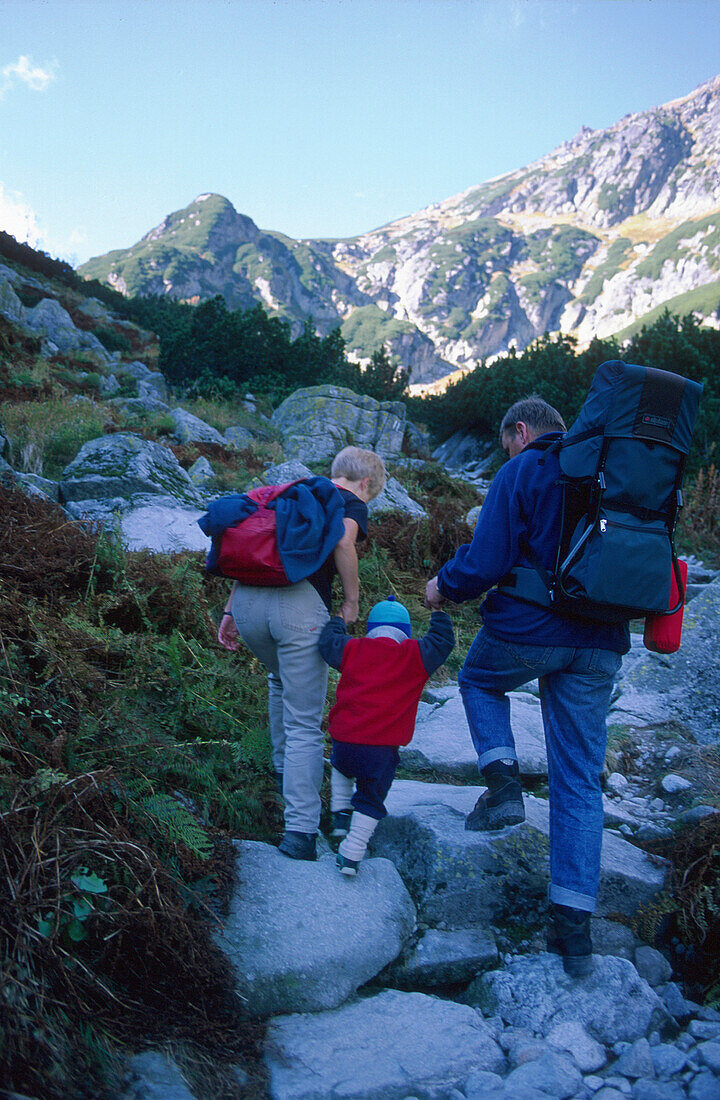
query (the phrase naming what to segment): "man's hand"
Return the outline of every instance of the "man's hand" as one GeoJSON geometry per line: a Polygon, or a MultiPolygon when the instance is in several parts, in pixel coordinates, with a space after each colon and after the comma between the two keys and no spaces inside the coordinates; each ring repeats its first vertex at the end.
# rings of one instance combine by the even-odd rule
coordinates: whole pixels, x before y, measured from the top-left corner
{"type": "Polygon", "coordinates": [[[349,600],[347,599],[343,601],[340,611],[340,614],[347,626],[348,626],[357,621],[359,614],[359,600],[349,600]]]}
{"type": "Polygon", "coordinates": [[[425,594],[425,606],[432,610],[438,610],[448,601],[440,592],[437,581],[437,575],[427,582],[425,594]]]}
{"type": "Polygon", "coordinates": [[[238,631],[234,620],[232,616],[225,613],[221,619],[218,631],[218,641],[228,650],[232,652],[237,651],[240,647],[238,631]]]}

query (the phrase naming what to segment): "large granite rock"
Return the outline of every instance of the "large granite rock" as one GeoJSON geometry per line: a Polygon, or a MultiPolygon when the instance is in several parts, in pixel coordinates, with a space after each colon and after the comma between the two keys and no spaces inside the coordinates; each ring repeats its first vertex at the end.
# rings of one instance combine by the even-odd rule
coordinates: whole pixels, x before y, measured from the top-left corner
{"type": "Polygon", "coordinates": [[[269,1016],[278,1013],[316,1011],[337,1006],[397,957],[415,927],[415,907],[393,864],[384,859],[365,859],[356,880],[340,875],[331,852],[315,863],[289,860],[274,847],[260,842],[236,842],[238,887],[217,942],[236,967],[238,992],[251,1015],[269,1016]]]}
{"type": "Polygon", "coordinates": [[[47,338],[61,352],[69,352],[79,350],[91,350],[106,363],[112,362],[112,357],[93,333],[76,328],[70,316],[56,299],[46,298],[41,301],[32,309],[26,311],[25,324],[31,331],[47,338]]]}
{"type": "MultiPolygon", "coordinates": [[[[181,408],[176,408],[171,411],[171,416],[174,423],[174,437],[181,443],[185,444],[195,442],[210,442],[224,445],[225,441],[220,432],[193,414],[181,408]]],[[[147,380],[140,385],[149,385],[147,380]]]]}
{"type": "MultiPolygon", "coordinates": [[[[430,707],[421,707],[411,743],[400,751],[403,767],[420,775],[427,774],[469,781],[478,781],[478,759],[473,746],[461,697],[457,685],[443,691],[443,700],[430,707]]],[[[547,760],[540,704],[538,697],[526,691],[510,693],[511,719],[516,745],[521,775],[535,777],[547,775],[547,760]]]]}
{"type": "Polygon", "coordinates": [[[20,300],[14,290],[9,280],[0,275],[0,314],[12,322],[19,324],[23,323],[25,314],[25,310],[20,300]]]}
{"type": "Polygon", "coordinates": [[[288,458],[297,458],[304,462],[316,463],[330,460],[339,450],[350,444],[375,451],[384,458],[391,458],[400,454],[405,425],[405,405],[400,402],[380,402],[342,387],[323,385],[296,391],[273,412],[272,423],[282,433],[285,443],[285,452],[288,458]]]}
{"type": "Polygon", "coordinates": [[[712,744],[720,741],[720,581],[716,580],[706,586],[685,608],[681,649],[677,653],[670,655],[645,654],[644,658],[637,661],[620,683],[621,690],[611,709],[610,720],[649,725],[673,720],[687,727],[701,744],[712,744]]]}
{"type": "Polygon", "coordinates": [[[594,956],[594,971],[584,979],[573,979],[565,974],[560,957],[546,953],[513,958],[503,969],[481,974],[466,991],[466,999],[487,1014],[500,1016],[504,1023],[546,1036],[561,1022],[578,1021],[592,1037],[602,1043],[631,1042],[642,1037],[669,1021],[669,1014],[660,999],[628,960],[607,956],[594,956]]]}
{"type": "MultiPolygon", "coordinates": [[[[381,821],[370,844],[373,854],[393,859],[418,907],[418,916],[432,924],[444,922],[450,927],[465,927],[522,912],[526,920],[544,920],[549,872],[548,867],[549,806],[546,801],[528,795],[525,800],[527,820],[523,825],[493,833],[466,831],[463,822],[483,788],[396,780],[385,802],[389,816],[381,821]]],[[[663,887],[666,870],[633,845],[606,831],[603,838],[598,916],[614,911],[631,914],[642,904],[649,902],[663,887]]]]}
{"type": "Polygon", "coordinates": [[[412,518],[418,519],[427,515],[425,509],[410,497],[408,493],[394,476],[390,476],[387,480],[385,487],[368,505],[369,514],[374,516],[387,512],[401,512],[412,518]]]}
{"type": "Polygon", "coordinates": [[[504,1066],[504,1057],[482,1016],[472,1008],[421,994],[389,990],[331,1012],[285,1017],[270,1022],[265,1047],[265,1060],[270,1072],[270,1097],[275,1100],[395,1100],[412,1097],[451,1097],[477,1071],[495,1072],[504,1066]]]}
{"type": "Polygon", "coordinates": [[[148,441],[132,433],[119,433],[94,439],[84,445],[76,457],[63,471],[60,481],[62,501],[75,502],[90,500],[103,501],[117,499],[129,501],[135,496],[158,495],[170,497],[187,505],[199,507],[202,502],[191,479],[170,450],[157,443],[148,441]]]}

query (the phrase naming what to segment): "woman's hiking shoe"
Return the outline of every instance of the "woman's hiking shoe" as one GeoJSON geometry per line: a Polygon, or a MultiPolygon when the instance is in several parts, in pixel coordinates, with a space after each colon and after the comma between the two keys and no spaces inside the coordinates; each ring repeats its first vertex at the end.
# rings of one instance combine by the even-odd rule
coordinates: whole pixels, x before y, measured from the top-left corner
{"type": "Polygon", "coordinates": [[[346,836],[349,830],[353,809],[347,809],[333,812],[333,827],[330,836],[336,838],[342,838],[346,836]]]}
{"type": "Polygon", "coordinates": [[[547,937],[547,951],[561,955],[565,972],[574,979],[588,976],[593,970],[592,947],[590,928],[590,912],[554,904],[547,937]]]}
{"type": "Polygon", "coordinates": [[[519,824],[525,820],[525,811],[517,761],[507,765],[501,761],[496,761],[484,768],[482,774],[488,788],[478,799],[473,809],[465,820],[465,829],[473,831],[495,831],[508,826],[519,824]]]}
{"type": "Polygon", "coordinates": [[[278,846],[278,850],[290,858],[297,860],[313,861],[317,860],[316,843],[316,834],[309,834],[287,830],[278,846]]]}
{"type": "Polygon", "coordinates": [[[359,862],[347,858],[338,853],[336,860],[336,864],[341,873],[347,876],[356,876],[358,868],[359,862]]]}

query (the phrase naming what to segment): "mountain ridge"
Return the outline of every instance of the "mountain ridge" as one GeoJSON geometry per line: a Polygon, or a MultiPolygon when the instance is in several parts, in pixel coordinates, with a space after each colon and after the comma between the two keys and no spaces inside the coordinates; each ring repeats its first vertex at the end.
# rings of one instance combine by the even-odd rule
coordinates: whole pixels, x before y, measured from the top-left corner
{"type": "Polygon", "coordinates": [[[574,335],[582,347],[596,335],[606,337],[627,329],[662,304],[689,294],[703,318],[716,325],[720,320],[720,79],[719,75],[665,105],[629,114],[608,129],[585,128],[540,159],[353,238],[295,240],[277,231],[261,229],[223,197],[206,192],[184,209],[170,214],[130,249],[117,250],[82,264],[79,273],[105,281],[125,294],[167,294],[193,303],[221,293],[233,309],[258,303],[288,320],[296,333],[310,317],[322,335],[340,325],[350,353],[363,360],[383,345],[411,371],[411,382],[425,384],[514,348],[521,349],[548,330],[574,335]]]}

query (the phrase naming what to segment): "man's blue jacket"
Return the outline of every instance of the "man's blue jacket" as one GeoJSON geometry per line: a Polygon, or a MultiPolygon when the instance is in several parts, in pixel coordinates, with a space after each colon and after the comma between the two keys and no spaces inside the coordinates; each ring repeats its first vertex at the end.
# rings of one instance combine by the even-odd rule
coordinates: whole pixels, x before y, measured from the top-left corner
{"type": "MultiPolygon", "coordinates": [[[[562,499],[560,481],[561,473],[557,454],[532,448],[525,450],[505,464],[495,476],[480,512],[472,542],[459,547],[453,559],[440,568],[437,584],[442,595],[457,603],[480,597],[495,585],[515,566],[533,564],[522,554],[521,541],[526,541],[542,564],[550,571],[554,569],[560,526],[562,499]]],[[[541,645],[602,648],[624,653],[629,649],[629,630],[626,624],[607,624],[566,617],[498,591],[490,591],[482,606],[481,613],[484,625],[502,640],[541,645]]],[[[560,433],[548,433],[542,440],[560,439],[560,433]]]]}

